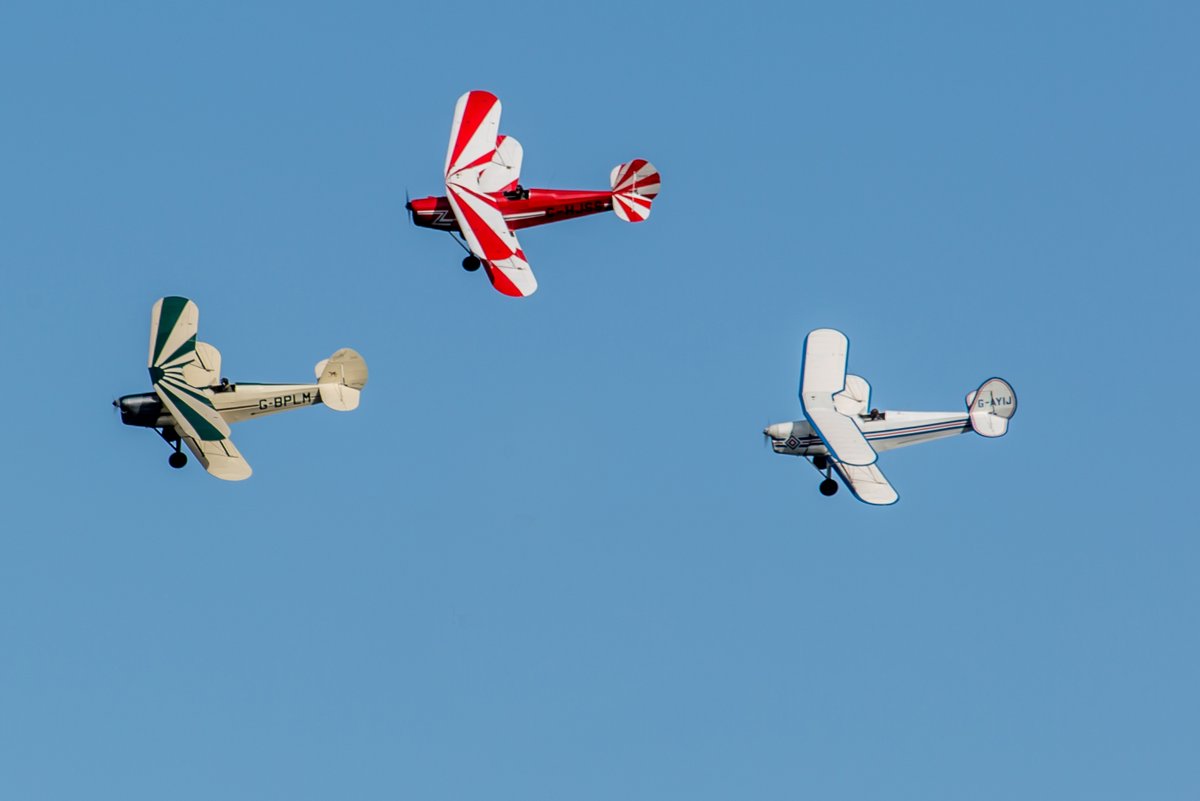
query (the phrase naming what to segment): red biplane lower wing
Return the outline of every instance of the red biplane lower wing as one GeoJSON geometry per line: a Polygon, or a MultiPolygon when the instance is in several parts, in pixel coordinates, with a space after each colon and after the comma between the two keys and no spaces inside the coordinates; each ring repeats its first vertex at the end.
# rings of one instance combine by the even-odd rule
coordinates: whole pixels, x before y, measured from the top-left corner
{"type": "Polygon", "coordinates": [[[453,182],[447,182],[448,198],[458,223],[472,253],[483,262],[493,286],[503,294],[518,297],[530,296],[537,288],[537,283],[514,232],[509,228],[494,198],[469,187],[453,182]]]}
{"type": "Polygon", "coordinates": [[[512,257],[506,260],[493,262],[488,260],[482,263],[494,288],[503,294],[514,297],[526,297],[534,293],[537,288],[537,282],[522,252],[519,248],[512,257]]]}

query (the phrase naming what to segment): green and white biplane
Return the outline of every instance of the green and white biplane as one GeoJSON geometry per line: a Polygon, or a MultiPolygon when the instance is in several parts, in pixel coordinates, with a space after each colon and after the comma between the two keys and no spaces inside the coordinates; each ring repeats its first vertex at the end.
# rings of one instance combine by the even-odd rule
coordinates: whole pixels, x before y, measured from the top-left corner
{"type": "Polygon", "coordinates": [[[168,461],[173,468],[182,468],[188,461],[181,449],[184,444],[209,472],[220,479],[235,481],[250,477],[252,469],[231,441],[229,424],[320,403],[340,412],[356,409],[369,374],[364,360],[354,349],[342,348],[315,366],[316,384],[235,384],[220,376],[221,355],[214,346],[197,341],[198,307],[190,299],[166,296],[155,303],[152,312],[148,368],[154,392],[124,396],[112,402],[120,411],[123,424],[155,429],[174,450],[168,461]]]}

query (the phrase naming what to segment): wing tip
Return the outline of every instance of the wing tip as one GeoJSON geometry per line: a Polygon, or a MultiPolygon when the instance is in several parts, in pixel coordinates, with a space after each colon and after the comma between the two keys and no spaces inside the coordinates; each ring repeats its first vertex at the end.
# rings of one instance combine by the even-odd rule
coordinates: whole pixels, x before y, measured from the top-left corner
{"type": "Polygon", "coordinates": [[[489,261],[483,261],[485,270],[494,288],[500,293],[509,297],[529,297],[537,291],[538,285],[530,272],[527,281],[523,281],[519,284],[511,278],[505,270],[489,261]]]}

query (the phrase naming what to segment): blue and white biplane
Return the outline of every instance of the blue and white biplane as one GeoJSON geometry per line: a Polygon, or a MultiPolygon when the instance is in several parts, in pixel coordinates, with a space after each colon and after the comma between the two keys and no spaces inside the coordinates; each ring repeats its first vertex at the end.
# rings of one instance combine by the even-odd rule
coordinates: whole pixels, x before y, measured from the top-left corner
{"type": "Polygon", "coordinates": [[[805,338],[799,395],[805,420],[772,424],[763,429],[776,453],[805,457],[825,476],[819,487],[822,495],[833,496],[840,486],[831,474],[835,472],[859,500],[872,505],[891,505],[899,496],[875,463],[879,452],[974,431],[984,437],[995,438],[1004,435],[1018,404],[1012,387],[1003,379],[991,378],[966,396],[966,412],[932,412],[880,411],[870,407],[871,387],[865,379],[847,373],[848,340],[844,334],[832,329],[816,329],[805,338]]]}

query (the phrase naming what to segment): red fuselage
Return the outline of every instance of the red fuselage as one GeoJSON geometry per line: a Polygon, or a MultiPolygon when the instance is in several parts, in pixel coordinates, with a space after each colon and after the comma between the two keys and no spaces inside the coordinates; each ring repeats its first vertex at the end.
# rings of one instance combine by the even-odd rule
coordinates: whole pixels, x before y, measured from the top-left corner
{"type": "MultiPolygon", "coordinates": [[[[517,192],[497,193],[492,195],[511,230],[516,230],[612,210],[612,194],[608,191],[596,191],[528,189],[517,192]]],[[[445,196],[433,196],[411,200],[407,205],[417,226],[455,232],[460,230],[448,200],[445,196]]]]}

